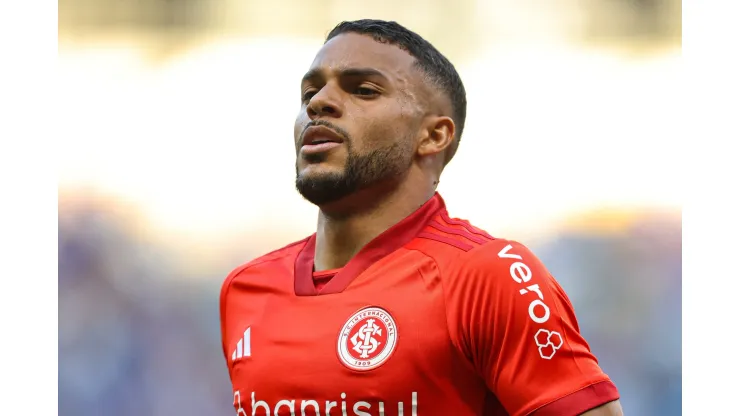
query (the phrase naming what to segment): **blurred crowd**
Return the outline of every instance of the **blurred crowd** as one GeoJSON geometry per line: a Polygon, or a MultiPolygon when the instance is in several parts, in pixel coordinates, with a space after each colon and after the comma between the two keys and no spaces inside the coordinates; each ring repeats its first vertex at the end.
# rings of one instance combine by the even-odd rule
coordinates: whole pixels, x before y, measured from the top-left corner
{"type": "MultiPolygon", "coordinates": [[[[218,293],[225,274],[237,265],[232,259],[248,260],[262,253],[233,246],[233,252],[224,254],[223,264],[195,277],[189,264],[196,259],[179,257],[160,244],[152,244],[133,223],[100,204],[60,205],[59,226],[59,415],[68,416],[228,415],[233,413],[231,391],[220,344],[218,313],[218,293]]],[[[569,294],[578,315],[580,326],[603,367],[620,388],[625,415],[681,415],[681,221],[644,215],[617,232],[565,230],[549,241],[530,247],[541,258],[569,294]]],[[[263,253],[276,247],[261,247],[263,253]]]]}

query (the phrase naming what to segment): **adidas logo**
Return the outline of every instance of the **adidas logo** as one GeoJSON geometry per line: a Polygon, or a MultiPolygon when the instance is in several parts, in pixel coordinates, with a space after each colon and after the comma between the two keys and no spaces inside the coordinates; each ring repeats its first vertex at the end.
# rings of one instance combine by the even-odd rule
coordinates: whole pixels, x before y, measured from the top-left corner
{"type": "Polygon", "coordinates": [[[232,361],[246,357],[251,357],[251,327],[248,327],[244,332],[243,338],[239,340],[235,349],[232,354],[232,361]]]}

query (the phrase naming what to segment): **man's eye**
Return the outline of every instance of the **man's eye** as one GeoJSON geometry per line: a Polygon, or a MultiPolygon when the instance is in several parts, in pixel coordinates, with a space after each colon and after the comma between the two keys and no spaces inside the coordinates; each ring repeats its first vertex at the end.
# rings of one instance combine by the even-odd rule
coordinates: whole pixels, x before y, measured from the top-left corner
{"type": "Polygon", "coordinates": [[[305,102],[309,101],[316,93],[316,91],[314,90],[308,90],[310,91],[306,91],[302,96],[302,101],[305,102]]]}
{"type": "Polygon", "coordinates": [[[355,94],[363,96],[373,96],[379,94],[376,90],[369,88],[361,87],[359,87],[355,89],[355,94]]]}

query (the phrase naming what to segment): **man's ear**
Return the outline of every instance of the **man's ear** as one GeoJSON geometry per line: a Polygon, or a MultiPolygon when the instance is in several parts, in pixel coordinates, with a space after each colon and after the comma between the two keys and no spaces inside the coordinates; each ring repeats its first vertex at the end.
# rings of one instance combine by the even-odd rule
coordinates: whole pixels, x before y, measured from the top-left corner
{"type": "Polygon", "coordinates": [[[455,127],[454,121],[450,117],[444,116],[435,116],[427,118],[424,122],[422,133],[417,149],[418,156],[431,156],[437,154],[446,153],[454,147],[455,127]]]}

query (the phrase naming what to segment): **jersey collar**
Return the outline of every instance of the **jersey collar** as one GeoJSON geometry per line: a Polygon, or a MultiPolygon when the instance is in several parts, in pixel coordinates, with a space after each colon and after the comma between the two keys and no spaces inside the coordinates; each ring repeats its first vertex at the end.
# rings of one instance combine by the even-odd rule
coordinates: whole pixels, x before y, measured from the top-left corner
{"type": "Polygon", "coordinates": [[[311,235],[295,260],[295,272],[294,285],[296,296],[310,296],[341,293],[353,280],[374,263],[402,247],[416,237],[437,214],[446,209],[445,204],[438,192],[422,206],[407,217],[375,238],[365,246],[318,292],[315,288],[313,276],[316,234],[311,235]]]}

